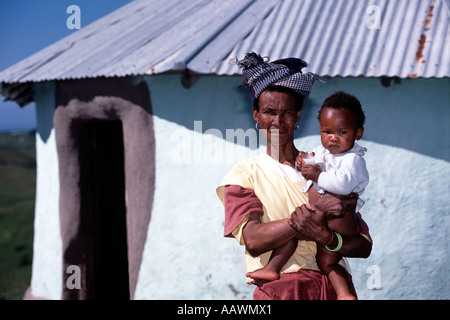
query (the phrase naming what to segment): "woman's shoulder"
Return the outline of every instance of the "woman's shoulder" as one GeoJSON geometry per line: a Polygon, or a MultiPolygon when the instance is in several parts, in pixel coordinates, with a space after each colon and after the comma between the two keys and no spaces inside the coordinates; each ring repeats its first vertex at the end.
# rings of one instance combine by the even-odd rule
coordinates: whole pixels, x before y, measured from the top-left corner
{"type": "Polygon", "coordinates": [[[245,159],[236,163],[231,167],[230,171],[237,170],[253,170],[256,164],[264,159],[265,155],[266,154],[258,154],[260,155],[253,156],[245,159]]]}
{"type": "Polygon", "coordinates": [[[251,181],[253,181],[253,176],[257,162],[256,157],[250,157],[237,163],[232,166],[223,179],[220,185],[223,186],[232,184],[241,186],[244,188],[253,188],[251,181]]]}

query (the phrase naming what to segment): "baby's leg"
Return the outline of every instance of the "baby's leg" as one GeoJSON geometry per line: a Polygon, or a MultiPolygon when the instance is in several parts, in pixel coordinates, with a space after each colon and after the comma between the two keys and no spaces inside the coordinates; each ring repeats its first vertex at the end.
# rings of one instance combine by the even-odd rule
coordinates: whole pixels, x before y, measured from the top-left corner
{"type": "MultiPolygon", "coordinates": [[[[346,270],[338,264],[342,257],[337,253],[328,251],[325,247],[317,244],[317,252],[316,259],[319,267],[328,277],[337,295],[338,300],[355,300],[356,298],[351,292],[348,285],[346,270]]],[[[337,232],[342,235],[351,236],[360,233],[360,222],[356,215],[351,211],[346,211],[345,215],[341,218],[329,219],[327,221],[328,227],[333,231],[337,232]]]]}
{"type": "Polygon", "coordinates": [[[298,242],[299,241],[295,239],[291,239],[290,241],[281,247],[274,250],[272,252],[271,258],[266,266],[260,269],[247,273],[247,276],[253,279],[258,280],[264,280],[271,281],[279,279],[279,274],[282,268],[296,250],[298,242]]]}
{"type": "Polygon", "coordinates": [[[336,293],[338,300],[356,300],[356,297],[351,293],[345,269],[338,264],[341,258],[342,258],[340,254],[328,251],[326,248],[320,245],[317,245],[317,252],[316,259],[320,270],[324,272],[328,277],[336,293]]]}
{"type": "MultiPolygon", "coordinates": [[[[346,270],[338,264],[342,257],[337,253],[328,251],[325,247],[317,244],[317,252],[316,257],[317,263],[321,271],[323,271],[328,277],[336,293],[339,300],[351,299],[353,300],[357,298],[351,293],[347,279],[346,270]]],[[[342,218],[327,219],[327,224],[330,229],[337,232],[342,235],[351,236],[358,234],[361,228],[359,220],[355,213],[355,207],[345,208],[345,214],[342,218]]],[[[319,193],[312,187],[309,193],[309,202],[312,203],[319,201],[320,197],[319,193]]]]}

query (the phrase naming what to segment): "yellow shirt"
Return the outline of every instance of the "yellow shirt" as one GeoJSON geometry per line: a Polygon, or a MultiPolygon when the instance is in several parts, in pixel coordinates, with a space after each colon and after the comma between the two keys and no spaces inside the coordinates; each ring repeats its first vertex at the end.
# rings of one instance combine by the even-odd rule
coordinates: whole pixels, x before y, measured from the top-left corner
{"type": "MultiPolygon", "coordinates": [[[[302,176],[299,171],[289,166],[280,163],[265,153],[256,157],[248,159],[236,165],[229,171],[217,189],[217,193],[221,201],[224,203],[224,189],[226,185],[238,185],[244,188],[252,189],[261,202],[263,210],[262,222],[265,222],[289,218],[295,208],[304,204],[308,203],[308,194],[301,191],[301,187],[306,184],[306,180],[302,176]]],[[[295,252],[282,269],[281,273],[295,272],[302,268],[306,269],[319,270],[316,261],[316,243],[312,241],[299,241],[295,252]]],[[[246,273],[263,267],[269,261],[272,251],[267,252],[257,257],[253,257],[245,250],[245,257],[246,273]]],[[[233,236],[245,247],[242,234],[243,229],[248,219],[248,215],[232,232],[233,236]]],[[[250,283],[249,277],[246,282],[250,283]]]]}

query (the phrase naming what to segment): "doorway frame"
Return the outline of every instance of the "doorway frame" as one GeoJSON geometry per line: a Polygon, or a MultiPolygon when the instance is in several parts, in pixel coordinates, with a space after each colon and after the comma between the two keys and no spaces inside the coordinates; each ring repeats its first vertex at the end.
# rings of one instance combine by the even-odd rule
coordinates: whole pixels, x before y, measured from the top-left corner
{"type": "Polygon", "coordinates": [[[54,115],[54,124],[58,158],[60,186],[59,206],[62,243],[62,300],[82,300],[87,298],[86,285],[86,259],[82,244],[83,228],[80,216],[81,193],[80,188],[79,138],[72,124],[77,121],[103,121],[118,120],[122,121],[124,153],[125,190],[128,268],[130,299],[133,299],[150,221],[155,185],[155,145],[150,94],[144,81],[135,85],[131,77],[122,78],[102,78],[60,81],[56,83],[56,109],[54,115]],[[71,274],[66,271],[72,265],[79,266],[81,289],[70,289],[67,283],[71,274]]]}

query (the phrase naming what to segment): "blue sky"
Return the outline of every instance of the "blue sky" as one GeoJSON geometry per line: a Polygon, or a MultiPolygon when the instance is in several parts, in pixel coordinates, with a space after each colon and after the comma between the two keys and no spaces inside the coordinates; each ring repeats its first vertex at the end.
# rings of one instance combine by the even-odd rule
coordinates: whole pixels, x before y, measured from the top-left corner
{"type": "MultiPolygon", "coordinates": [[[[2,26],[0,30],[0,70],[2,71],[60,39],[76,31],[76,29],[67,29],[66,22],[71,14],[66,13],[68,5],[76,5],[80,7],[81,15],[81,28],[132,1],[130,0],[0,0],[0,19],[2,26]]],[[[35,104],[31,103],[22,108],[14,102],[4,102],[1,95],[0,100],[0,131],[27,130],[35,129],[36,125],[35,104]]]]}

